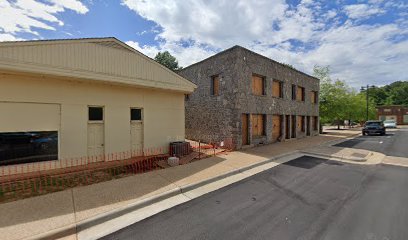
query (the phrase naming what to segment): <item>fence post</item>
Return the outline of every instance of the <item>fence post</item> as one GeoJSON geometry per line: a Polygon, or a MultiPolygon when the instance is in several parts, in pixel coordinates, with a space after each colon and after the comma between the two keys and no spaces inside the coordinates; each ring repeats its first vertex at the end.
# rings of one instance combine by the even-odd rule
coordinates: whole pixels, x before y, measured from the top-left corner
{"type": "Polygon", "coordinates": [[[199,159],[201,159],[201,140],[199,140],[198,145],[199,155],[199,159]]]}

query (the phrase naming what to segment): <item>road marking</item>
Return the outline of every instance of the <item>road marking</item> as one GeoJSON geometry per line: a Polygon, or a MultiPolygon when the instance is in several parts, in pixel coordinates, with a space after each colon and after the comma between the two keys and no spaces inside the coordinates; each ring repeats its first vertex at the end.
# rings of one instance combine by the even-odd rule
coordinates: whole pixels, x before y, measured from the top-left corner
{"type": "Polygon", "coordinates": [[[381,144],[384,142],[382,141],[378,142],[381,144]]]}

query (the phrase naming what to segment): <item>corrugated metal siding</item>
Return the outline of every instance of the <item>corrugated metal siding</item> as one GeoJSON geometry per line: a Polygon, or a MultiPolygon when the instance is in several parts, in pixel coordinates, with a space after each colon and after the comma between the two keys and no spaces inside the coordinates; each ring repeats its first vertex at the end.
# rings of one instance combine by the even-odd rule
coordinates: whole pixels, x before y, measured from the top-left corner
{"type": "Polygon", "coordinates": [[[22,46],[6,46],[0,47],[0,59],[3,59],[40,65],[44,65],[72,70],[86,71],[123,77],[134,79],[138,79],[154,81],[158,84],[163,83],[165,84],[186,86],[186,84],[192,86],[179,76],[171,73],[157,64],[153,63],[145,57],[121,46],[114,42],[94,43],[75,42],[71,43],[66,43],[22,46]]]}

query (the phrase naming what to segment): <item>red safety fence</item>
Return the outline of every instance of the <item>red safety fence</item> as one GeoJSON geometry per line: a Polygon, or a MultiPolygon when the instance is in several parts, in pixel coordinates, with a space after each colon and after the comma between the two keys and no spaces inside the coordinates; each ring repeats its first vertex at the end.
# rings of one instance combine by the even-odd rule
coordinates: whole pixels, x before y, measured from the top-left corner
{"type": "MultiPolygon", "coordinates": [[[[0,173],[0,202],[6,202],[39,195],[63,190],[74,187],[87,185],[156,170],[168,167],[167,160],[173,149],[153,148],[155,149],[146,149],[142,152],[124,152],[108,154],[104,156],[83,157],[17,165],[1,166],[0,173]],[[137,156],[143,154],[145,156],[137,156]]],[[[188,143],[183,145],[186,149],[179,154],[180,164],[185,164],[222,153],[233,149],[232,141],[227,141],[215,143],[203,143],[199,141],[185,141],[188,143]]]]}

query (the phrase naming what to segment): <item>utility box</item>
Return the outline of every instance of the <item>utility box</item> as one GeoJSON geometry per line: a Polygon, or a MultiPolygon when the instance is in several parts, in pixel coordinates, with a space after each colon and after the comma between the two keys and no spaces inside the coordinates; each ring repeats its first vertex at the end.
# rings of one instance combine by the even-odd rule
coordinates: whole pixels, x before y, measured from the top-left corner
{"type": "Polygon", "coordinates": [[[170,156],[175,156],[179,157],[183,156],[188,155],[190,154],[192,150],[189,142],[183,141],[180,141],[176,142],[171,142],[170,145],[170,156]]]}

